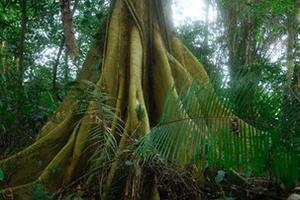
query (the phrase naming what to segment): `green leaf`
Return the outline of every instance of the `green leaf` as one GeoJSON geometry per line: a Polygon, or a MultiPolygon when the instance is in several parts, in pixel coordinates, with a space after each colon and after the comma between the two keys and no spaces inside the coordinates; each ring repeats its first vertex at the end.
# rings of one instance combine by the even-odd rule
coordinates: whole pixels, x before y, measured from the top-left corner
{"type": "Polygon", "coordinates": [[[74,194],[69,194],[66,198],[66,200],[72,200],[74,196],[74,194]]]}
{"type": "Polygon", "coordinates": [[[215,181],[218,185],[219,184],[224,180],[225,176],[225,171],[221,170],[219,170],[217,176],[215,177],[215,181]]]}
{"type": "Polygon", "coordinates": [[[0,168],[0,182],[3,181],[4,181],[5,177],[4,171],[0,168]]]}
{"type": "MultiPolygon", "coordinates": [[[[248,172],[252,175],[263,175],[268,169],[264,166],[270,166],[275,169],[275,176],[287,184],[291,185],[299,179],[300,175],[298,171],[294,166],[298,166],[299,160],[294,146],[300,146],[296,136],[298,128],[295,126],[292,130],[288,124],[295,125],[299,120],[300,106],[289,106],[286,111],[288,118],[287,125],[281,127],[280,119],[281,111],[276,110],[272,107],[266,108],[266,103],[270,102],[278,104],[274,107],[281,107],[282,93],[274,93],[275,89],[268,89],[269,86],[260,87],[260,79],[255,72],[248,73],[245,69],[239,73],[234,84],[230,84],[230,89],[222,85],[218,95],[215,91],[212,85],[204,85],[193,84],[188,88],[183,88],[178,95],[178,99],[174,101],[172,89],[168,92],[164,108],[158,125],[152,129],[151,133],[144,137],[139,144],[136,154],[146,159],[152,159],[159,158],[167,160],[170,159],[180,164],[186,164],[194,162],[211,167],[209,168],[228,170],[232,168],[238,168],[245,173],[248,172]],[[289,147],[285,147],[281,140],[281,134],[279,130],[284,130],[291,135],[296,135],[290,139],[294,141],[293,146],[289,147]],[[274,157],[281,161],[279,164],[269,160],[270,154],[274,157]],[[293,173],[286,174],[287,170],[293,173]],[[275,149],[272,144],[279,147],[275,149]],[[269,117],[271,111],[271,117],[269,117]]],[[[221,183],[226,173],[221,171],[216,178],[216,183],[221,183]]],[[[290,94],[291,101],[287,101],[286,105],[291,105],[295,101],[290,94]]],[[[136,112],[141,113],[143,108],[137,104],[136,112]]],[[[273,72],[266,71],[268,76],[273,72]]],[[[252,66],[259,67],[258,64],[252,66]]]]}
{"type": "Polygon", "coordinates": [[[138,116],[138,119],[141,120],[143,118],[144,114],[144,110],[141,104],[138,104],[136,107],[136,112],[138,116]]]}
{"type": "Polygon", "coordinates": [[[84,3],[85,7],[90,8],[91,6],[91,2],[89,1],[85,1],[84,3]]]}
{"type": "Polygon", "coordinates": [[[84,199],[77,195],[77,196],[74,197],[73,200],[84,200],[84,199]]]}

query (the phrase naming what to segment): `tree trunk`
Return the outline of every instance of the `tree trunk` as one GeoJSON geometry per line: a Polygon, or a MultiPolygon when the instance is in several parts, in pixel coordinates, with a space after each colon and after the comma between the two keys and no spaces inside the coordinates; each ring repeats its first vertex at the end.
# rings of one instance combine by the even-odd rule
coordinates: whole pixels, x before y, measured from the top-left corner
{"type": "MultiPolygon", "coordinates": [[[[209,84],[209,79],[203,66],[175,36],[171,30],[172,24],[165,9],[171,6],[160,0],[115,0],[108,25],[101,77],[99,71],[94,66],[100,63],[101,54],[98,41],[94,41],[84,64],[83,69],[78,78],[79,81],[84,80],[96,81],[97,86],[114,99],[106,102],[110,106],[116,109],[115,118],[110,125],[113,135],[117,138],[118,144],[117,157],[124,148],[131,143],[132,139],[138,139],[146,135],[157,122],[162,112],[165,100],[170,87],[175,86],[173,93],[174,101],[178,96],[178,91],[184,86],[189,86],[193,79],[200,84],[209,84]],[[123,131],[119,132],[115,128],[119,118],[124,122],[123,131]]],[[[37,181],[42,183],[48,191],[56,191],[60,188],[69,184],[85,172],[88,166],[88,157],[82,152],[86,151],[88,138],[94,121],[89,112],[79,115],[74,112],[76,100],[75,89],[65,100],[49,122],[44,126],[34,144],[13,156],[0,162],[0,167],[8,176],[6,183],[0,186],[3,195],[13,192],[15,199],[31,199],[31,185],[37,181]]],[[[109,169],[102,188],[102,197],[107,199],[108,191],[118,170],[119,160],[112,163],[109,169]]],[[[153,198],[160,199],[154,186],[153,198]]],[[[91,102],[86,109],[94,108],[95,104],[91,102]]],[[[81,89],[86,89],[86,85],[80,83],[81,89]]]]}
{"type": "MultiPolygon", "coordinates": [[[[298,33],[296,37],[300,38],[298,37],[300,37],[299,31],[300,33],[300,0],[296,0],[296,25],[297,23],[296,29],[297,33],[298,33]]],[[[296,88],[298,93],[300,93],[300,62],[299,60],[295,67],[297,78],[297,84],[296,88]]],[[[298,39],[298,43],[299,43],[296,50],[297,54],[296,56],[300,57],[300,44],[298,39]]]]}
{"type": "Polygon", "coordinates": [[[227,44],[229,60],[228,59],[230,77],[232,81],[238,80],[241,71],[244,70],[245,66],[252,64],[255,59],[255,47],[257,43],[254,37],[253,31],[256,29],[255,24],[257,20],[255,15],[247,10],[247,6],[255,1],[247,1],[243,2],[237,1],[231,1],[227,0],[222,2],[220,1],[216,1],[224,21],[225,35],[227,44]],[[243,15],[238,15],[243,12],[243,15]]]}
{"type": "Polygon", "coordinates": [[[62,53],[65,42],[64,38],[62,38],[61,41],[58,51],[54,64],[52,70],[52,90],[54,97],[56,100],[60,98],[58,96],[57,79],[57,72],[59,63],[62,53]]]}
{"type": "Polygon", "coordinates": [[[20,7],[21,5],[21,20],[20,39],[19,43],[18,66],[18,84],[17,88],[18,94],[16,105],[16,119],[15,124],[16,130],[18,133],[22,133],[22,107],[24,95],[24,88],[23,84],[24,74],[24,55],[25,37],[27,22],[27,0],[21,0],[20,7]]]}
{"type": "Polygon", "coordinates": [[[210,18],[209,20],[210,10],[210,2],[209,0],[205,0],[205,5],[204,9],[205,17],[205,27],[204,31],[205,31],[204,35],[205,33],[204,38],[204,44],[206,48],[210,45],[208,44],[209,38],[209,27],[210,21],[209,23],[210,18]]]}
{"type": "MultiPolygon", "coordinates": [[[[72,17],[73,13],[70,8],[70,0],[60,0],[61,9],[63,26],[64,32],[64,39],[66,43],[66,45],[71,56],[76,57],[77,57],[79,53],[75,38],[73,25],[73,21],[72,17]]],[[[75,1],[75,3],[74,8],[75,8],[78,1],[75,1]]]]}
{"type": "Polygon", "coordinates": [[[65,53],[64,64],[65,64],[64,69],[64,82],[67,83],[68,83],[69,79],[69,75],[70,71],[69,66],[69,62],[68,51],[69,50],[65,49],[65,53]]]}
{"type": "MultiPolygon", "coordinates": [[[[71,39],[67,39],[69,43],[75,42],[74,36],[75,35],[69,36],[65,34],[61,37],[60,42],[60,43],[56,59],[55,60],[52,70],[52,90],[53,94],[56,99],[59,99],[57,84],[57,72],[59,63],[66,40],[65,37],[71,37],[71,39]],[[74,41],[72,41],[73,39],[74,41]]],[[[72,11],[70,16],[68,16],[68,17],[72,19],[72,18],[77,7],[78,3],[79,0],[76,0],[74,3],[72,11]]],[[[68,49],[72,46],[76,47],[76,49],[73,51],[77,51],[76,42],[75,44],[66,44],[66,45],[68,49]]],[[[78,54],[75,52],[71,52],[71,53],[75,54],[73,53],[78,54]]],[[[69,25],[68,27],[72,26],[73,25],[69,25]]],[[[67,12],[69,8],[68,6],[67,10],[67,12]]],[[[63,7],[66,5],[62,5],[63,7]]],[[[65,16],[66,19],[67,17],[67,16],[65,16]]],[[[68,53],[68,51],[65,52],[68,53]]],[[[67,32],[66,30],[65,32],[67,32]]],[[[68,5],[69,7],[69,4],[68,5]]],[[[63,13],[63,10],[62,11],[63,13]]]]}
{"type": "Polygon", "coordinates": [[[292,89],[293,77],[294,77],[295,63],[296,59],[295,58],[295,47],[297,35],[297,22],[296,15],[291,15],[291,13],[288,17],[287,22],[288,35],[287,42],[287,70],[288,68],[287,77],[287,87],[291,89],[292,89]]]}
{"type": "Polygon", "coordinates": [[[7,49],[6,44],[4,41],[0,43],[0,53],[2,64],[1,69],[3,74],[5,74],[8,70],[8,64],[7,53],[7,49]]]}

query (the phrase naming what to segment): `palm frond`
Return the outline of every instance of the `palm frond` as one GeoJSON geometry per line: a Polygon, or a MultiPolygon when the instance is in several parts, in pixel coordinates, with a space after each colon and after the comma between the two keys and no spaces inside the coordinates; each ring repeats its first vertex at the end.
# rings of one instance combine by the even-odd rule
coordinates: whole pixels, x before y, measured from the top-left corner
{"type": "MultiPolygon", "coordinates": [[[[276,126],[272,123],[264,122],[260,119],[261,111],[258,106],[251,107],[256,102],[251,102],[250,96],[256,95],[260,97],[267,98],[268,88],[262,87],[258,87],[259,83],[254,78],[250,82],[248,78],[240,79],[234,89],[218,97],[210,84],[204,85],[192,84],[188,89],[184,88],[180,93],[178,100],[175,103],[171,96],[167,98],[162,116],[159,123],[141,142],[137,150],[137,154],[142,156],[147,159],[151,159],[155,157],[174,160],[183,165],[193,163],[195,163],[203,168],[207,166],[216,168],[235,169],[246,175],[262,175],[270,172],[289,186],[294,185],[299,178],[299,158],[294,146],[283,144],[280,129],[281,125],[276,126]],[[241,110],[249,111],[253,114],[254,118],[240,117],[237,111],[237,107],[241,110]]],[[[280,110],[276,111],[275,122],[279,122],[280,110]]],[[[268,98],[281,98],[280,94],[268,98]]],[[[226,87],[222,88],[226,91],[226,87]]]]}
{"type": "Polygon", "coordinates": [[[114,99],[102,91],[99,86],[91,82],[87,81],[83,81],[84,84],[87,84],[87,88],[83,94],[82,100],[78,102],[77,111],[78,114],[85,114],[90,120],[90,124],[88,144],[87,150],[92,149],[93,153],[89,160],[90,164],[90,172],[88,172],[92,174],[96,174],[91,172],[100,172],[99,169],[103,167],[105,163],[109,162],[114,159],[117,149],[117,144],[116,135],[114,135],[122,132],[122,123],[120,119],[116,115],[116,110],[112,107],[108,105],[107,101],[113,101],[114,99]],[[116,129],[113,134],[112,129],[116,129]]]}

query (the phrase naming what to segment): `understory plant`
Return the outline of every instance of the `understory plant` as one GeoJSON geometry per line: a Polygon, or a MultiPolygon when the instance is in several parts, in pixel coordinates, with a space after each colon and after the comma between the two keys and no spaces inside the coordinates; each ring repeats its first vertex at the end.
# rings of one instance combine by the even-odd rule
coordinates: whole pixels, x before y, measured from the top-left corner
{"type": "MultiPolygon", "coordinates": [[[[270,88],[260,85],[258,81],[254,81],[250,77],[254,75],[250,73],[241,73],[240,78],[234,83],[234,87],[229,88],[228,84],[224,84],[221,88],[224,92],[220,95],[216,95],[214,88],[210,85],[201,85],[194,83],[189,87],[184,87],[180,92],[179,97],[175,102],[170,94],[165,103],[164,110],[158,125],[147,135],[141,140],[136,153],[149,161],[157,159],[167,160],[171,160],[182,166],[191,165],[195,165],[199,170],[203,172],[207,169],[215,169],[234,170],[246,177],[255,176],[265,176],[270,178],[274,178],[279,182],[284,184],[286,188],[292,188],[299,180],[299,140],[300,136],[298,126],[300,113],[299,106],[299,102],[291,92],[291,90],[285,102],[290,102],[274,109],[273,116],[266,119],[261,117],[265,115],[264,105],[260,105],[255,101],[254,97],[260,101],[271,102],[284,98],[284,90],[276,92],[270,88]],[[249,112],[250,105],[252,117],[245,114],[241,116],[237,113],[245,112],[249,112]]],[[[171,94],[174,88],[171,88],[169,93],[171,94]]]]}

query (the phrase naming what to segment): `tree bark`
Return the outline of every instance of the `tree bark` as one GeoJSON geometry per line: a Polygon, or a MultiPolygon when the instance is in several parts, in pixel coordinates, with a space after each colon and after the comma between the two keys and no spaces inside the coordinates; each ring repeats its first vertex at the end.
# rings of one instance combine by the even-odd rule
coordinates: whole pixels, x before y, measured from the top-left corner
{"type": "Polygon", "coordinates": [[[64,38],[62,38],[61,41],[58,51],[57,56],[54,63],[52,71],[52,90],[53,94],[56,99],[59,99],[58,95],[57,80],[57,71],[60,59],[63,49],[65,42],[64,38]]]}
{"type": "Polygon", "coordinates": [[[70,71],[69,66],[69,58],[67,49],[65,49],[65,53],[64,64],[65,64],[64,69],[64,77],[65,81],[63,82],[68,83],[69,79],[69,73],[70,73],[69,69],[70,71]]]}
{"type": "MultiPolygon", "coordinates": [[[[296,24],[297,22],[296,30],[298,34],[297,34],[296,38],[298,37],[299,39],[300,35],[299,33],[300,31],[300,0],[296,0],[296,24]]],[[[295,69],[296,69],[297,80],[297,84],[296,88],[298,93],[300,92],[300,63],[299,61],[296,65],[295,69]]],[[[296,49],[297,54],[299,54],[296,56],[300,57],[300,48],[298,43],[298,49],[296,49]]]]}
{"type": "MultiPolygon", "coordinates": [[[[95,82],[98,87],[112,98],[105,103],[115,109],[115,117],[108,126],[118,143],[117,157],[121,155],[126,147],[133,144],[133,140],[137,140],[149,133],[152,127],[155,126],[163,110],[164,104],[171,87],[175,86],[171,94],[174,101],[178,99],[178,92],[182,87],[191,85],[193,80],[202,85],[209,85],[209,78],[204,67],[176,37],[173,31],[169,16],[165,14],[166,10],[170,5],[164,4],[162,0],[115,0],[107,29],[103,59],[102,73],[100,77],[99,69],[95,69],[94,65],[99,64],[102,57],[98,41],[93,42],[82,71],[78,78],[81,88],[86,91],[87,87],[81,80],[89,80],[95,82]],[[123,125],[122,131],[114,127],[123,125]],[[118,123],[120,118],[124,125],[118,123]]],[[[4,195],[12,191],[16,199],[31,199],[30,189],[33,183],[38,182],[42,183],[49,192],[54,192],[71,183],[84,173],[89,164],[87,154],[84,153],[87,147],[87,142],[93,125],[98,123],[88,110],[95,110],[95,102],[89,102],[85,113],[79,115],[73,112],[76,108],[76,90],[72,90],[65,99],[58,110],[40,132],[36,142],[29,147],[13,156],[0,162],[0,168],[9,175],[5,184],[0,184],[0,194],[4,195]]],[[[101,188],[101,195],[104,200],[109,198],[109,191],[119,170],[120,162],[117,158],[111,164],[106,174],[104,170],[105,178],[101,188]]],[[[130,195],[135,198],[139,186],[133,184],[128,186],[133,191],[130,195]]],[[[154,188],[153,196],[148,199],[159,199],[158,191],[154,188]]],[[[189,111],[183,111],[184,115],[189,111]]],[[[120,184],[121,189],[125,186],[120,184]]]]}
{"type": "Polygon", "coordinates": [[[205,32],[204,39],[204,44],[206,48],[208,47],[208,43],[209,39],[208,41],[209,29],[209,25],[210,21],[209,23],[210,7],[210,2],[209,0],[205,0],[205,5],[204,9],[205,17],[205,30],[204,28],[205,32]]]}
{"type": "MultiPolygon", "coordinates": [[[[52,71],[52,90],[55,98],[58,99],[59,99],[58,93],[57,82],[57,71],[59,63],[65,43],[66,42],[65,37],[67,37],[67,35],[65,33],[61,38],[59,47],[56,59],[55,60],[52,71]]],[[[75,0],[71,14],[71,16],[65,16],[66,18],[69,17],[73,18],[72,17],[77,7],[79,0],[75,0]]],[[[70,46],[68,44],[66,45],[69,50],[70,46]]],[[[73,37],[75,36],[71,36],[71,38],[73,37]]],[[[75,44],[75,46],[77,46],[76,43],[75,44]]],[[[74,44],[71,45],[72,46],[74,46],[74,44]]],[[[73,41],[74,43],[75,41],[75,40],[73,41]]],[[[71,42],[73,42],[72,41],[68,41],[71,42]]],[[[66,5],[61,5],[64,6],[66,5]]],[[[75,52],[70,52],[73,53],[75,52]]]]}
{"type": "Polygon", "coordinates": [[[7,49],[6,44],[3,40],[3,42],[1,42],[0,47],[0,53],[2,64],[2,73],[5,74],[8,70],[8,66],[9,68],[8,64],[7,53],[7,49]]]}
{"type": "Polygon", "coordinates": [[[254,38],[253,30],[255,30],[256,16],[251,12],[247,11],[247,4],[251,4],[253,1],[242,2],[238,1],[229,1],[228,0],[221,2],[217,2],[223,18],[224,22],[225,34],[229,55],[229,71],[231,80],[236,80],[244,67],[252,63],[255,58],[255,47],[257,42],[254,38]],[[241,17],[241,13],[243,13],[241,17]]]}
{"type": "Polygon", "coordinates": [[[25,38],[27,22],[27,0],[21,0],[20,2],[21,10],[21,14],[20,21],[21,25],[20,34],[19,46],[18,59],[19,59],[18,66],[18,87],[17,85],[18,91],[18,95],[16,105],[16,119],[15,123],[16,127],[16,131],[19,133],[22,133],[22,104],[24,96],[24,87],[23,83],[24,79],[24,72],[25,68],[24,63],[25,50],[24,52],[25,44],[25,38]]]}
{"type": "MultiPolygon", "coordinates": [[[[73,13],[70,8],[70,0],[60,0],[61,9],[63,26],[64,32],[64,39],[66,43],[67,49],[68,47],[69,52],[72,57],[77,57],[79,53],[79,51],[77,46],[75,37],[74,32],[73,21],[72,17],[73,13]]],[[[74,2],[76,3],[75,5],[78,3],[74,2]]]]}
{"type": "Polygon", "coordinates": [[[288,19],[287,26],[288,31],[287,46],[287,70],[288,68],[287,77],[287,87],[291,89],[292,89],[293,86],[292,86],[295,69],[295,48],[297,33],[297,25],[296,20],[297,22],[296,15],[289,15],[287,21],[288,19]]]}

